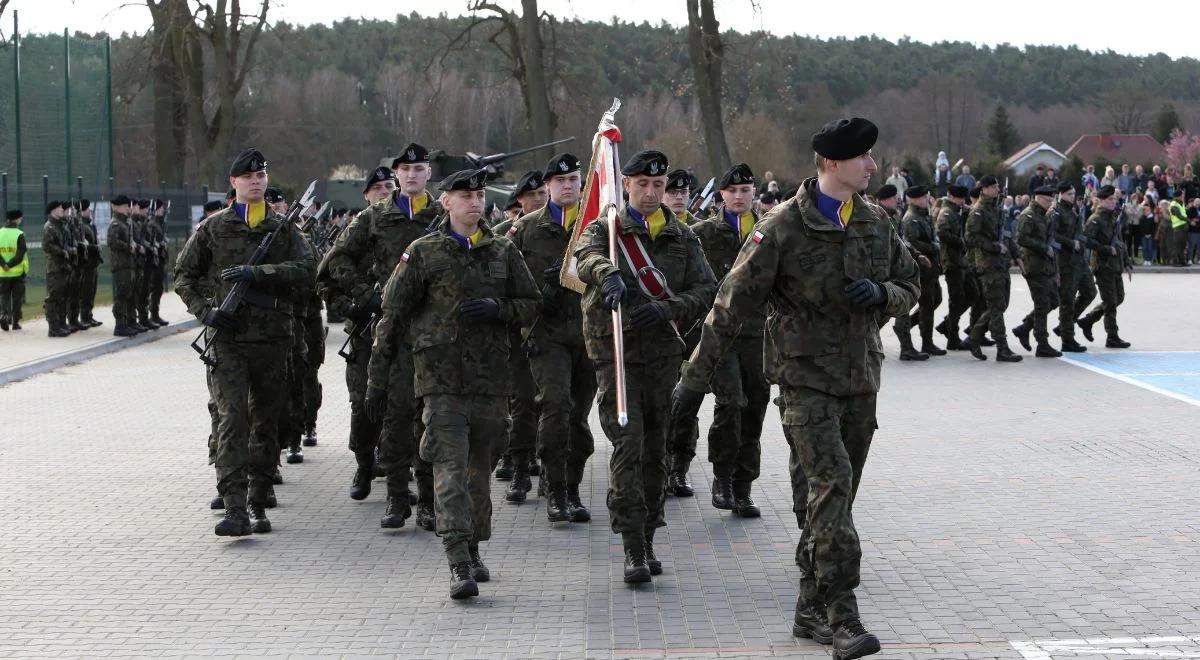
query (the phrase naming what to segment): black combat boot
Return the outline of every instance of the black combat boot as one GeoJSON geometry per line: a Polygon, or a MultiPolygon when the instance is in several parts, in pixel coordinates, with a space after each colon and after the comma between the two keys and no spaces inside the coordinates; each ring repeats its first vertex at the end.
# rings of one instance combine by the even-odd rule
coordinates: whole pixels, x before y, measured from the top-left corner
{"type": "Polygon", "coordinates": [[[104,323],[94,318],[90,310],[82,321],[93,327],[99,327],[105,324],[104,323]]]}
{"type": "Polygon", "coordinates": [[[358,500],[366,499],[370,494],[372,486],[371,482],[373,478],[375,466],[374,457],[373,453],[367,452],[355,453],[357,467],[352,479],[350,494],[351,499],[358,500]]]}
{"type": "Polygon", "coordinates": [[[648,567],[652,576],[661,575],[663,571],[662,567],[662,563],[656,556],[654,551],[653,544],[655,530],[651,529],[645,533],[645,553],[648,567]]]}
{"type": "Polygon", "coordinates": [[[422,529],[429,531],[434,531],[436,527],[436,516],[432,502],[423,502],[419,500],[417,504],[417,510],[415,518],[415,524],[422,529]]]}
{"type": "Polygon", "coordinates": [[[382,529],[396,529],[403,528],[407,519],[413,514],[408,497],[407,484],[398,484],[389,483],[386,509],[380,523],[382,529]]]}
{"type": "Polygon", "coordinates": [[[506,451],[502,455],[495,471],[495,475],[496,479],[504,481],[511,480],[515,472],[515,468],[511,454],[506,451]]]}
{"type": "Polygon", "coordinates": [[[249,506],[249,518],[252,532],[256,534],[262,534],[271,532],[271,524],[265,513],[265,503],[256,503],[252,502],[249,506]]]}
{"type": "Polygon", "coordinates": [[[812,605],[801,596],[796,601],[793,630],[794,637],[810,638],[819,643],[825,645],[831,644],[834,634],[826,619],[825,608],[812,605]]]}
{"type": "Polygon", "coordinates": [[[986,335],[979,340],[979,344],[983,347],[992,347],[996,345],[996,341],[986,335]]]}
{"type": "Polygon", "coordinates": [[[169,322],[160,316],[157,310],[154,310],[151,315],[149,320],[159,326],[162,327],[169,325],[169,322]]]}
{"type": "Polygon", "coordinates": [[[1061,357],[1062,353],[1051,346],[1047,343],[1042,342],[1037,345],[1035,356],[1041,358],[1054,358],[1061,357]]]}
{"type": "Polygon", "coordinates": [[[1090,342],[1094,341],[1093,329],[1096,319],[1092,318],[1088,315],[1077,320],[1077,324],[1086,340],[1090,342]]]}
{"type": "Polygon", "coordinates": [[[1108,348],[1121,349],[1129,348],[1131,345],[1129,342],[1125,341],[1115,334],[1112,334],[1107,337],[1105,346],[1108,348]]]}
{"type": "Polygon", "coordinates": [[[91,326],[80,323],[77,315],[69,318],[67,323],[68,327],[72,332],[76,332],[91,329],[91,326]]]}
{"type": "Polygon", "coordinates": [[[849,619],[840,623],[833,635],[833,657],[837,660],[851,660],[880,652],[880,642],[876,636],[867,632],[858,619],[849,619]]]}
{"type": "Polygon", "coordinates": [[[1019,341],[1022,347],[1027,351],[1033,350],[1030,341],[1031,328],[1022,323],[1013,328],[1012,333],[1019,341]]]}
{"type": "Polygon", "coordinates": [[[896,334],[900,342],[901,348],[899,359],[902,361],[924,361],[929,359],[929,354],[917,351],[914,347],[909,333],[904,333],[897,330],[896,334]]]}
{"type": "Polygon", "coordinates": [[[652,573],[647,561],[644,536],[639,533],[622,533],[623,539],[625,559],[624,564],[624,582],[632,584],[650,582],[652,578],[652,573]]]}
{"type": "Polygon", "coordinates": [[[941,356],[946,355],[947,351],[937,346],[933,341],[932,332],[928,335],[922,334],[922,342],[920,352],[933,356],[941,356]]]}
{"type": "Polygon", "coordinates": [[[9,331],[10,327],[9,320],[7,316],[0,316],[0,330],[3,330],[5,332],[9,331]]]}
{"type": "Polygon", "coordinates": [[[479,596],[478,585],[472,575],[471,561],[458,561],[450,564],[451,581],[450,588],[450,598],[457,600],[479,596]]]}
{"type": "Polygon", "coordinates": [[[252,533],[251,523],[245,507],[231,507],[226,509],[224,517],[216,524],[215,531],[216,535],[221,536],[246,536],[252,533]]]}
{"type": "Polygon", "coordinates": [[[673,461],[672,471],[670,477],[669,489],[677,497],[690,497],[694,496],[694,488],[688,479],[688,471],[690,467],[690,462],[677,457],[673,461]]]}
{"type": "Polygon", "coordinates": [[[225,507],[223,498],[219,495],[210,500],[210,510],[223,510],[225,507]]]}
{"type": "Polygon", "coordinates": [[[472,577],[477,582],[486,582],[490,581],[490,572],[482,560],[478,544],[472,544],[468,547],[471,558],[470,562],[472,577]]]}
{"type": "Polygon", "coordinates": [[[281,471],[278,466],[275,466],[270,478],[273,485],[282,485],[284,482],[281,471]]]}
{"type": "Polygon", "coordinates": [[[569,520],[574,523],[580,523],[589,522],[591,519],[590,511],[585,507],[581,501],[579,487],[578,483],[568,486],[567,493],[567,507],[569,520]]]}
{"type": "Polygon", "coordinates": [[[567,499],[567,491],[565,486],[554,484],[547,485],[546,509],[548,522],[566,522],[570,520],[570,514],[569,505],[567,499]]]}
{"type": "Polygon", "coordinates": [[[712,504],[715,508],[723,510],[732,510],[734,506],[734,499],[732,489],[732,482],[731,477],[724,477],[718,476],[714,478],[712,486],[712,504]]]}
{"type": "Polygon", "coordinates": [[[750,494],[751,488],[751,483],[747,482],[738,482],[733,484],[734,503],[732,509],[733,514],[740,517],[749,518],[757,518],[761,516],[760,510],[754,502],[750,494]]]}
{"type": "Polygon", "coordinates": [[[50,323],[48,330],[48,337],[57,338],[70,336],[71,331],[65,328],[64,326],[57,323],[50,323]]]}
{"type": "Polygon", "coordinates": [[[317,446],[318,442],[316,433],[315,432],[315,428],[310,427],[305,432],[302,444],[305,447],[312,447],[317,446]]]}
{"type": "Polygon", "coordinates": [[[278,505],[278,500],[273,485],[268,485],[267,492],[264,502],[265,508],[270,509],[276,508],[278,505]]]}
{"type": "Polygon", "coordinates": [[[1061,347],[1062,352],[1068,352],[1077,353],[1086,352],[1087,348],[1073,339],[1068,340],[1064,340],[1061,347]]]}
{"type": "Polygon", "coordinates": [[[971,355],[978,360],[985,361],[987,360],[987,356],[983,352],[979,344],[969,337],[962,341],[962,347],[970,352],[971,355]]]}
{"type": "Polygon", "coordinates": [[[528,464],[529,474],[532,476],[540,476],[542,473],[542,468],[536,455],[532,455],[529,459],[528,464]]]}
{"type": "Polygon", "coordinates": [[[299,444],[295,443],[288,447],[287,451],[286,460],[287,464],[298,464],[304,462],[304,456],[299,444]]]}
{"type": "Polygon", "coordinates": [[[124,337],[128,337],[138,335],[137,331],[126,325],[117,325],[114,329],[113,336],[124,337]]]}
{"type": "Polygon", "coordinates": [[[377,446],[373,452],[373,466],[371,473],[372,479],[385,478],[386,476],[386,470],[381,457],[381,448],[377,446]]]}
{"type": "Polygon", "coordinates": [[[1014,353],[1007,345],[1002,345],[997,348],[996,362],[1016,363],[1022,361],[1023,357],[1014,353]]]}
{"type": "Polygon", "coordinates": [[[505,494],[505,500],[514,503],[521,503],[525,502],[527,498],[527,493],[532,489],[532,484],[529,472],[529,463],[524,460],[514,461],[514,468],[510,483],[507,488],[505,494]]]}

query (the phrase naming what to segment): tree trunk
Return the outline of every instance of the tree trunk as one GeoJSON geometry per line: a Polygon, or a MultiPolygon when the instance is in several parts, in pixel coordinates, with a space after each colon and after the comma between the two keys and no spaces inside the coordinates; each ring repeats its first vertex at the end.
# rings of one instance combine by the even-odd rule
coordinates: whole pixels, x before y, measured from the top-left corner
{"type": "Polygon", "coordinates": [[[147,2],[153,19],[152,45],[153,115],[154,159],[157,181],[164,181],[173,186],[182,185],[186,176],[187,108],[185,101],[185,83],[178,57],[179,51],[177,47],[182,31],[186,30],[191,19],[186,0],[163,0],[159,3],[147,2]]]}
{"type": "Polygon", "coordinates": [[[710,169],[717,177],[730,168],[731,161],[723,122],[722,107],[722,82],[723,48],[713,7],[713,0],[687,0],[688,20],[688,47],[700,110],[702,129],[710,169]]]}
{"type": "Polygon", "coordinates": [[[522,14],[520,18],[520,43],[513,46],[514,51],[519,50],[524,64],[522,85],[525,91],[526,110],[533,143],[541,144],[553,141],[557,120],[550,103],[549,87],[545,71],[544,45],[541,33],[540,19],[537,0],[522,0],[522,14]]]}

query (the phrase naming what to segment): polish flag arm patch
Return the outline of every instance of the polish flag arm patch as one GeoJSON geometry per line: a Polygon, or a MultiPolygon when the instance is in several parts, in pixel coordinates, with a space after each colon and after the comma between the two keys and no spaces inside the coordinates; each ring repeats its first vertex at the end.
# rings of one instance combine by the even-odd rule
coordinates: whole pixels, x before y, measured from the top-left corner
{"type": "Polygon", "coordinates": [[[757,244],[761,244],[765,238],[765,235],[761,231],[755,230],[751,237],[751,239],[757,244]]]}
{"type": "Polygon", "coordinates": [[[510,237],[514,236],[517,232],[517,227],[515,226],[511,226],[506,233],[506,237],[510,237]]]}
{"type": "Polygon", "coordinates": [[[410,259],[410,257],[409,253],[405,252],[405,254],[404,252],[399,260],[403,263],[408,263],[410,259]]]}

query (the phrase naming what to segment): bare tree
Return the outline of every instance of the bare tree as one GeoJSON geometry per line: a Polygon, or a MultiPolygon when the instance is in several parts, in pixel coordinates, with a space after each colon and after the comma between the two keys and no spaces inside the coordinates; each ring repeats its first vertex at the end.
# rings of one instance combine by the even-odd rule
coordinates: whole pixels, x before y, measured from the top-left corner
{"type": "Polygon", "coordinates": [[[1121,134],[1133,134],[1143,132],[1147,123],[1146,99],[1150,98],[1154,95],[1145,88],[1139,85],[1127,82],[1118,85],[1104,100],[1104,105],[1107,109],[1110,127],[1113,132],[1121,134]]]}
{"type": "Polygon", "coordinates": [[[714,173],[721,173],[728,169],[731,163],[725,132],[722,110],[722,71],[724,55],[724,48],[719,31],[719,24],[715,16],[713,0],[687,0],[688,22],[688,47],[700,110],[701,124],[709,166],[714,173]]]}
{"type": "Polygon", "coordinates": [[[167,181],[171,185],[179,185],[185,180],[188,108],[185,98],[186,86],[185,73],[180,63],[183,36],[192,24],[192,16],[186,0],[145,0],[153,21],[152,31],[147,36],[150,56],[141,61],[148,63],[153,84],[153,123],[155,172],[159,181],[167,181]]]}

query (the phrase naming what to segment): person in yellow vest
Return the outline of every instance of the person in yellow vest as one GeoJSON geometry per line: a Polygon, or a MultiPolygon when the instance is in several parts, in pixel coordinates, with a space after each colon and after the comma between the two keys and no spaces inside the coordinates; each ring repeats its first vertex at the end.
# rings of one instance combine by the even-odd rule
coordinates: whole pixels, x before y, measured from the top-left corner
{"type": "Polygon", "coordinates": [[[24,215],[18,208],[6,212],[6,224],[0,228],[0,331],[19,330],[25,291],[25,281],[29,268],[29,262],[24,234],[20,227],[24,215]]]}
{"type": "Polygon", "coordinates": [[[1182,202],[1183,198],[1183,188],[1177,188],[1174,199],[1172,199],[1168,208],[1168,214],[1171,222],[1169,243],[1171,251],[1172,264],[1177,267],[1187,266],[1185,251],[1186,252],[1188,229],[1187,212],[1182,202]]]}

